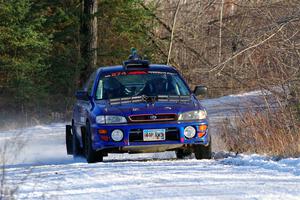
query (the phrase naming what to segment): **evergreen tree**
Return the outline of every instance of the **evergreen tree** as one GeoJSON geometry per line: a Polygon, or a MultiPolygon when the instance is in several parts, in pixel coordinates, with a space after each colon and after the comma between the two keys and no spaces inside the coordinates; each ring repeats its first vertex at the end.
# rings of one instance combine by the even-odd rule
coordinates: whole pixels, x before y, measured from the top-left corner
{"type": "MultiPolygon", "coordinates": [[[[81,54],[82,41],[87,38],[80,33],[83,18],[83,0],[0,0],[0,101],[1,115],[3,116],[12,111],[34,114],[49,116],[49,111],[64,113],[71,110],[74,99],[74,94],[80,83],[80,73],[85,73],[88,77],[91,70],[84,72],[86,60],[81,54]]],[[[122,60],[127,59],[130,47],[136,47],[143,52],[150,55],[153,48],[148,37],[148,31],[151,27],[151,14],[140,6],[141,0],[98,0],[98,10],[95,14],[98,21],[98,37],[97,62],[99,66],[121,64],[122,60]]]]}
{"type": "Polygon", "coordinates": [[[48,35],[43,32],[43,26],[46,20],[45,16],[42,14],[36,15],[32,10],[32,2],[28,0],[0,0],[0,56],[1,78],[0,83],[2,91],[1,94],[9,97],[9,102],[13,104],[17,110],[24,109],[24,104],[29,104],[38,103],[44,94],[44,77],[47,66],[46,62],[51,46],[51,35],[48,35]]]}

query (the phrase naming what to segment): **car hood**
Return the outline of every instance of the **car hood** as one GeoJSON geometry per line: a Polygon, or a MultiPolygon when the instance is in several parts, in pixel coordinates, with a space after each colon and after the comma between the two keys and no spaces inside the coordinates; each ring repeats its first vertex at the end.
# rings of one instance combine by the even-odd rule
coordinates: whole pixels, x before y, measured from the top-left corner
{"type": "Polygon", "coordinates": [[[97,103],[96,105],[97,109],[99,112],[99,114],[108,115],[115,115],[128,116],[132,115],[149,114],[162,114],[166,113],[171,114],[178,114],[184,112],[195,110],[204,109],[201,105],[197,99],[191,99],[191,101],[189,102],[162,102],[158,101],[154,103],[130,103],[118,105],[110,105],[107,101],[104,107],[103,103],[97,103]]]}

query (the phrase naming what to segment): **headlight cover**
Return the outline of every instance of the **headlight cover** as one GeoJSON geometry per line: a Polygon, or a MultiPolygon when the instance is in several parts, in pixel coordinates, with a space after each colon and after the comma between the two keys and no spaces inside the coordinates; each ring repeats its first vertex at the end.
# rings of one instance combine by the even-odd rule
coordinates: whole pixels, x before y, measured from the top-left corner
{"type": "Polygon", "coordinates": [[[199,120],[206,119],[207,115],[207,114],[206,110],[194,110],[196,111],[192,111],[181,113],[178,118],[179,121],[192,120],[199,120]]]}
{"type": "Polygon", "coordinates": [[[126,118],[122,116],[110,115],[101,115],[96,117],[96,122],[99,124],[114,124],[123,123],[127,123],[127,122],[126,118]]]}

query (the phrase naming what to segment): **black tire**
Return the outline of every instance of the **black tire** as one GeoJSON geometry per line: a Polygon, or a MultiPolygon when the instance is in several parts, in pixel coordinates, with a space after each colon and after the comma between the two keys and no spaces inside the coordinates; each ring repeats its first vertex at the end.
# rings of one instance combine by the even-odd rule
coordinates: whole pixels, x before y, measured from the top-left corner
{"type": "Polygon", "coordinates": [[[186,157],[190,156],[192,153],[193,152],[189,149],[178,149],[175,151],[177,159],[184,159],[186,157]]]}
{"type": "Polygon", "coordinates": [[[74,125],[72,122],[72,133],[73,131],[72,138],[73,142],[72,140],[73,149],[72,147],[73,151],[73,158],[75,159],[82,156],[83,154],[83,150],[80,145],[80,143],[76,135],[76,130],[74,125]]]}
{"type": "Polygon", "coordinates": [[[210,136],[209,143],[207,146],[203,145],[195,145],[194,147],[194,151],[196,159],[211,159],[212,157],[211,141],[211,137],[210,136]]]}
{"type": "Polygon", "coordinates": [[[92,145],[91,134],[90,127],[89,123],[87,123],[86,128],[85,140],[84,151],[87,162],[90,163],[102,162],[103,160],[103,156],[101,151],[95,152],[97,151],[93,150],[92,145]]]}
{"type": "Polygon", "coordinates": [[[67,155],[72,155],[73,153],[73,141],[72,130],[72,126],[70,125],[66,125],[66,136],[65,141],[66,139],[66,145],[67,155]]]}

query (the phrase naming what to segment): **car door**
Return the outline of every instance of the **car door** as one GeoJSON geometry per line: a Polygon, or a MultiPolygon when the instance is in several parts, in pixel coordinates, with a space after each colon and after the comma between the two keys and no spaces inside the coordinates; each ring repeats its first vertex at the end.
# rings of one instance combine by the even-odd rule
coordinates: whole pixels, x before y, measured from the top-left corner
{"type": "MultiPolygon", "coordinates": [[[[74,110],[75,115],[74,118],[76,128],[76,132],[80,135],[78,136],[81,137],[81,126],[85,126],[86,124],[86,120],[91,107],[91,104],[90,99],[86,100],[81,99],[77,99],[76,104],[74,110]]],[[[88,81],[85,84],[82,90],[88,92],[88,95],[91,96],[94,83],[96,76],[96,72],[95,72],[89,77],[88,81]]]]}

